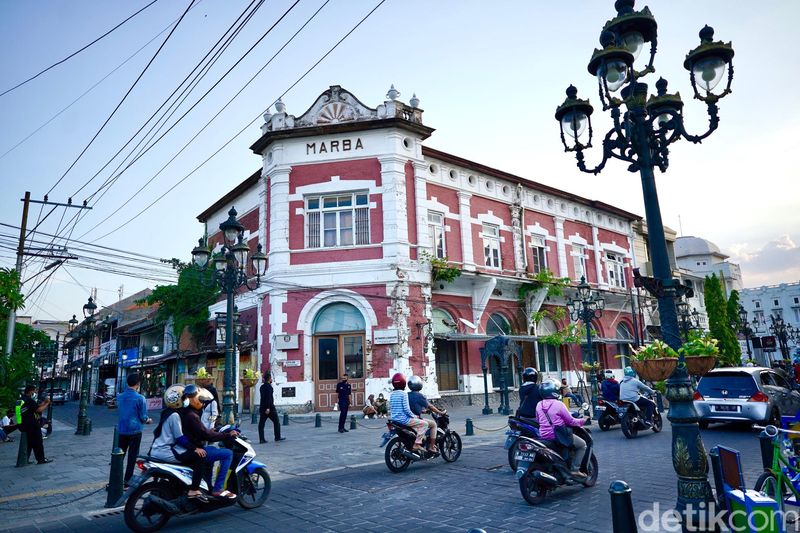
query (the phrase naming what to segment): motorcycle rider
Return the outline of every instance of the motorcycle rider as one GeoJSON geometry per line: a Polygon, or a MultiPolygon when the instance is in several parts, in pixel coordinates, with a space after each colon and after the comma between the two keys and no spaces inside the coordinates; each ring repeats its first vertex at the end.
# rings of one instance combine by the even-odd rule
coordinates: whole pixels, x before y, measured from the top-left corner
{"type": "Polygon", "coordinates": [[[638,407],[644,411],[644,423],[647,428],[652,426],[651,420],[656,407],[655,402],[641,395],[641,391],[648,394],[652,394],[655,392],[636,378],[636,372],[628,365],[624,370],[624,378],[620,385],[620,400],[635,403],[638,407]]]}
{"type": "Polygon", "coordinates": [[[620,394],[620,384],[615,378],[612,370],[606,369],[604,372],[604,378],[601,384],[601,392],[603,399],[612,404],[619,400],[620,394]]]}
{"type": "Polygon", "coordinates": [[[414,447],[411,451],[415,453],[422,453],[424,450],[421,444],[428,426],[424,420],[417,418],[410,408],[408,396],[404,391],[406,384],[406,380],[403,374],[398,372],[393,375],[391,379],[391,383],[394,389],[389,398],[390,414],[390,421],[396,422],[412,428],[416,432],[416,437],[414,447]]]}
{"type": "Polygon", "coordinates": [[[206,451],[202,448],[194,448],[183,434],[179,410],[182,406],[182,397],[185,386],[176,384],[169,387],[163,395],[165,408],[162,412],[160,420],[154,431],[154,439],[148,455],[156,459],[167,462],[178,462],[192,468],[192,480],[187,497],[207,501],[206,496],[199,490],[205,466],[206,451]]]}
{"type": "Polygon", "coordinates": [[[419,376],[413,375],[408,379],[408,386],[410,390],[408,394],[409,405],[412,412],[418,417],[427,423],[429,428],[429,435],[428,450],[433,453],[438,453],[436,442],[437,431],[438,431],[436,422],[432,419],[426,419],[422,418],[422,413],[428,410],[440,415],[445,413],[429,403],[425,395],[420,392],[423,386],[423,382],[419,376]]]}
{"type": "Polygon", "coordinates": [[[208,442],[217,442],[238,436],[238,432],[234,431],[222,433],[206,428],[200,417],[206,403],[214,397],[206,390],[191,384],[185,387],[183,394],[183,406],[180,412],[182,427],[184,434],[194,449],[200,448],[204,450],[206,459],[209,465],[213,466],[215,462],[220,461],[220,468],[212,489],[212,495],[216,497],[235,499],[236,495],[223,488],[232,459],[232,450],[225,448],[221,448],[207,445],[208,442]]]}
{"type": "MultiPolygon", "coordinates": [[[[542,400],[537,404],[536,414],[539,425],[540,437],[544,440],[555,441],[556,437],[555,432],[555,427],[567,426],[582,427],[590,418],[576,418],[571,415],[564,404],[559,399],[559,391],[560,385],[556,380],[548,379],[541,384],[540,389],[542,400]]],[[[573,441],[566,458],[570,469],[570,476],[574,479],[580,481],[587,479],[586,474],[580,471],[578,467],[582,461],[586,448],[586,442],[573,433],[572,437],[573,441]]]]}
{"type": "Polygon", "coordinates": [[[534,367],[528,367],[523,370],[522,375],[523,384],[521,385],[519,390],[520,406],[516,413],[517,417],[532,418],[536,418],[536,408],[538,404],[542,399],[538,383],[539,373],[534,367]]]}

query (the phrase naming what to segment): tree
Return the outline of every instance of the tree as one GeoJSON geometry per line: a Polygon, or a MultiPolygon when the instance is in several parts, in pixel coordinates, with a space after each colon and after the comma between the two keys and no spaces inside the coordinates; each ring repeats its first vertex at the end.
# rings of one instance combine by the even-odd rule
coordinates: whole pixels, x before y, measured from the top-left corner
{"type": "Polygon", "coordinates": [[[741,349],[728,316],[728,308],[725,294],[720,281],[715,273],[705,278],[704,296],[711,336],[719,341],[719,346],[721,351],[720,362],[722,366],[737,366],[741,364],[741,349]]]}
{"type": "MultiPolygon", "coordinates": [[[[19,389],[36,377],[34,354],[36,344],[52,342],[45,333],[25,324],[15,323],[15,329],[13,347],[10,357],[0,357],[0,407],[5,413],[5,409],[10,408],[19,396],[19,389]]],[[[0,341],[5,347],[7,328],[7,319],[0,321],[0,341]]]]}
{"type": "Polygon", "coordinates": [[[181,334],[187,327],[195,341],[199,343],[205,338],[209,317],[208,306],[216,301],[219,292],[213,280],[213,269],[202,271],[193,265],[184,263],[177,259],[161,260],[172,265],[179,273],[177,284],[173,285],[156,286],[152,293],[142,301],[150,305],[159,304],[155,319],[155,323],[164,324],[172,317],[174,338],[179,342],[181,334]]]}
{"type": "Polygon", "coordinates": [[[735,336],[742,328],[742,323],[739,315],[740,297],[738,291],[732,290],[727,302],[727,315],[735,336]]]}
{"type": "Polygon", "coordinates": [[[0,314],[5,317],[12,310],[16,310],[24,308],[24,296],[22,296],[20,278],[18,273],[15,269],[0,268],[0,314]]]}

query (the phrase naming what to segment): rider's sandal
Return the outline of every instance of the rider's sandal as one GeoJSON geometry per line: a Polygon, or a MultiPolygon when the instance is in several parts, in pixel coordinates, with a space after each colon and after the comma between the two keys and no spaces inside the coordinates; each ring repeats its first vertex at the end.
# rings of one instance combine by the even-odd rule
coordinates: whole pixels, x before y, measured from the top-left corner
{"type": "Polygon", "coordinates": [[[236,495],[227,490],[223,490],[223,491],[217,493],[213,493],[213,496],[220,498],[231,499],[236,499],[237,497],[236,495]]]}
{"type": "Polygon", "coordinates": [[[187,496],[188,499],[195,499],[205,503],[209,501],[206,495],[202,493],[198,493],[200,494],[188,495],[187,496]]]}

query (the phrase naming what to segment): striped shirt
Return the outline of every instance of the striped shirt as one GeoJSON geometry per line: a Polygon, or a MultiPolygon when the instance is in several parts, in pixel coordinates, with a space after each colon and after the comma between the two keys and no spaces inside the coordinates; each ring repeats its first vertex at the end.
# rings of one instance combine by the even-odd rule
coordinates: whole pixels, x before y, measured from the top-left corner
{"type": "Polygon", "coordinates": [[[416,418],[410,408],[407,394],[401,390],[396,390],[391,393],[389,401],[391,420],[398,422],[405,425],[411,418],[416,418]]]}

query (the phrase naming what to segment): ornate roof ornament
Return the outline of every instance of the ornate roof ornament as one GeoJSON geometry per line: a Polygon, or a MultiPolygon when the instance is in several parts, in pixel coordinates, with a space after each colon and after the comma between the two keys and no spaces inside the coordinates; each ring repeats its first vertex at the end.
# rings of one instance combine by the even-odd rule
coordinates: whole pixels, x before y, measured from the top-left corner
{"type": "Polygon", "coordinates": [[[389,100],[394,101],[400,96],[400,92],[396,90],[393,84],[392,84],[386,96],[389,100]]]}

